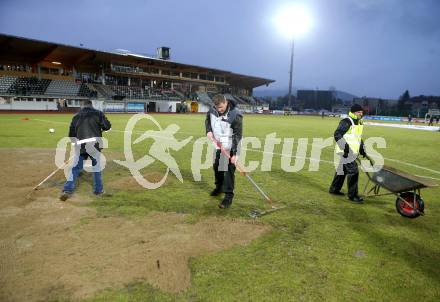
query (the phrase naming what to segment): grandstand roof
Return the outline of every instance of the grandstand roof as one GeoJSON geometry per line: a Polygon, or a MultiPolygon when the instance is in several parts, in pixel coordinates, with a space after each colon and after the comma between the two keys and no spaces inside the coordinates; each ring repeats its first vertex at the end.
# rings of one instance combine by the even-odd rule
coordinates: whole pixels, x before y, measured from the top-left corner
{"type": "Polygon", "coordinates": [[[232,84],[236,83],[251,88],[271,84],[274,80],[239,74],[228,71],[194,65],[180,63],[168,60],[164,60],[130,53],[117,53],[106,51],[73,46],[50,42],[8,35],[0,33],[0,62],[13,62],[19,64],[36,64],[43,61],[52,62],[61,62],[66,66],[74,66],[86,68],[95,66],[100,62],[109,62],[114,61],[123,63],[140,64],[188,71],[199,72],[223,76],[232,84]]]}

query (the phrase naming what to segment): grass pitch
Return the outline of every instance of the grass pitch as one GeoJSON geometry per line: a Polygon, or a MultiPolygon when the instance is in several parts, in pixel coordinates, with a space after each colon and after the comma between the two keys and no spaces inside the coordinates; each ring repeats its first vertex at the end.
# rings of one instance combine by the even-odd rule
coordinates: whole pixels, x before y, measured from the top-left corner
{"type": "MultiPolygon", "coordinates": [[[[325,161],[333,160],[333,148],[326,148],[322,154],[319,172],[308,172],[309,162],[298,173],[288,173],[282,170],[280,155],[273,155],[272,171],[266,173],[258,169],[251,175],[273,199],[288,208],[260,218],[261,222],[272,226],[273,231],[254,241],[250,245],[192,259],[190,263],[192,285],[185,291],[178,294],[163,292],[141,281],[110,289],[97,294],[91,301],[337,301],[437,301],[440,297],[440,188],[422,189],[422,197],[425,201],[425,216],[414,219],[403,218],[395,211],[395,199],[393,195],[367,199],[364,205],[351,204],[347,199],[333,196],[327,193],[335,168],[325,161]]],[[[95,200],[90,206],[97,208],[99,215],[116,216],[134,219],[154,211],[173,212],[189,214],[188,223],[194,223],[207,216],[250,220],[248,213],[254,208],[265,209],[267,205],[245,178],[236,173],[236,195],[232,207],[225,211],[217,208],[218,199],[208,197],[213,185],[212,169],[202,170],[202,181],[194,182],[190,166],[192,143],[179,151],[171,153],[177,161],[184,180],[182,184],[171,173],[166,184],[155,190],[112,188],[111,184],[131,175],[127,169],[108,161],[108,166],[104,171],[104,186],[113,196],[95,200]]],[[[386,159],[386,164],[411,173],[440,180],[439,143],[440,133],[381,127],[366,126],[364,132],[366,137],[380,136],[386,139],[387,149],[377,149],[386,159]]],[[[67,135],[71,115],[12,115],[0,115],[0,147],[5,148],[41,148],[54,149],[59,139],[67,135]],[[49,134],[48,128],[55,128],[55,133],[49,134]]],[[[338,123],[338,118],[245,115],[244,120],[244,136],[254,136],[260,138],[263,144],[265,135],[275,132],[279,138],[308,138],[310,144],[306,155],[310,156],[312,138],[330,138],[338,123]]],[[[189,136],[196,138],[204,136],[204,115],[178,115],[156,114],[156,118],[163,128],[172,123],[179,125],[181,129],[176,137],[182,140],[189,136]]],[[[113,158],[123,160],[123,131],[130,115],[109,114],[113,131],[104,134],[109,141],[109,148],[104,152],[113,158]]],[[[151,140],[133,147],[137,158],[145,154],[151,140]]],[[[161,163],[155,163],[145,169],[150,173],[163,173],[166,169],[161,163]]],[[[248,151],[247,160],[261,160],[264,153],[248,151]]],[[[140,122],[134,130],[141,131],[154,128],[150,122],[140,122]]],[[[77,189],[84,194],[92,194],[88,181],[77,189]]],[[[361,173],[360,191],[365,183],[367,177],[361,173]]],[[[276,145],[274,153],[281,153],[281,147],[276,145]]],[[[36,184],[42,179],[34,179],[36,184]]]]}

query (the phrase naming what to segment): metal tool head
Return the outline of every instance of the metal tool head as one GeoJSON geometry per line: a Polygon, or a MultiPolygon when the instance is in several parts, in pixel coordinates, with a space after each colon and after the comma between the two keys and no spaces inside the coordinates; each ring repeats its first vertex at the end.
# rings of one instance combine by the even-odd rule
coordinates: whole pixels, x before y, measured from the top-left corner
{"type": "Polygon", "coordinates": [[[281,206],[272,206],[271,209],[265,210],[259,211],[261,210],[255,209],[250,211],[249,216],[253,218],[258,218],[275,212],[279,210],[285,209],[287,207],[283,205],[281,206]]]}
{"type": "Polygon", "coordinates": [[[249,216],[252,218],[257,218],[261,216],[261,211],[257,210],[258,209],[254,209],[249,212],[249,216]]]}

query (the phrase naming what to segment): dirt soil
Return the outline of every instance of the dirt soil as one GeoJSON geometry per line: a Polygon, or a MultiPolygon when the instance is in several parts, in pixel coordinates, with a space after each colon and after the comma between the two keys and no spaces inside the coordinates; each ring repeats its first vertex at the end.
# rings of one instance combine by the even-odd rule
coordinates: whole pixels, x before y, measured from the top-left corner
{"type": "Polygon", "coordinates": [[[86,206],[92,201],[92,197],[76,194],[67,202],[58,201],[58,197],[63,181],[63,174],[59,173],[50,183],[34,193],[31,198],[25,198],[31,189],[55,169],[52,151],[40,149],[0,149],[1,181],[0,192],[0,301],[42,301],[63,299],[80,300],[89,297],[106,288],[119,289],[126,284],[143,280],[166,292],[182,292],[190,286],[190,271],[188,265],[188,258],[224,250],[237,245],[244,246],[271,229],[267,226],[241,221],[233,221],[211,217],[192,224],[186,222],[186,214],[156,212],[141,218],[109,217],[97,217],[95,209],[86,206]]]}

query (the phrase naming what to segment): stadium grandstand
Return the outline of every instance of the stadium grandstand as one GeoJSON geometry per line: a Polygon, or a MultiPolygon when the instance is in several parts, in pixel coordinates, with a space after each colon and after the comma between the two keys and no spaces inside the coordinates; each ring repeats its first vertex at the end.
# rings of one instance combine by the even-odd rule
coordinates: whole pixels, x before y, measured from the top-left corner
{"type": "Polygon", "coordinates": [[[0,110],[29,110],[70,112],[78,110],[81,99],[89,99],[100,109],[109,112],[179,112],[189,110],[193,112],[206,112],[211,104],[213,94],[222,93],[230,99],[235,100],[244,111],[252,111],[263,104],[261,100],[253,96],[253,88],[271,84],[274,80],[244,75],[222,70],[180,63],[169,60],[169,48],[158,48],[158,56],[150,56],[133,53],[125,50],[117,50],[113,52],[89,49],[8,35],[0,34],[0,110]]]}

